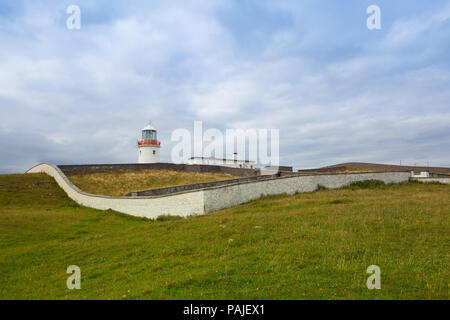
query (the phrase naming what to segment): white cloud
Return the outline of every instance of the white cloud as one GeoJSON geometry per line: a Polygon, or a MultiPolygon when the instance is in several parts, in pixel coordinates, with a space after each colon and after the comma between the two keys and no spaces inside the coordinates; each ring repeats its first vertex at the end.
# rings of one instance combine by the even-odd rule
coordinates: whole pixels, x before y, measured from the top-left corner
{"type": "MultiPolygon", "coordinates": [[[[299,27],[324,13],[308,12],[295,2],[275,6],[292,17],[292,23],[282,27],[277,26],[257,43],[246,43],[218,16],[227,3],[199,2],[192,6],[161,3],[153,7],[142,3],[141,10],[129,8],[103,22],[83,20],[80,32],[65,29],[65,11],[41,4],[26,10],[14,18],[0,20],[0,39],[2,46],[0,53],[0,149],[9,150],[0,157],[0,170],[23,170],[34,162],[47,160],[61,163],[116,162],[136,162],[136,142],[140,129],[149,119],[153,120],[163,141],[163,161],[170,161],[170,132],[179,127],[192,128],[193,120],[203,120],[205,127],[230,128],[280,128],[282,161],[297,167],[310,167],[354,160],[397,163],[399,159],[423,160],[425,152],[438,164],[450,164],[448,89],[450,78],[448,59],[448,15],[443,11],[431,14],[418,12],[416,16],[398,19],[390,25],[383,24],[383,33],[375,37],[350,33],[342,38],[343,44],[323,40],[322,36],[336,37],[322,19],[317,31],[310,24],[305,30],[299,27]],[[26,161],[16,161],[25,151],[26,143],[16,137],[33,138],[36,145],[26,161]],[[329,57],[324,53],[349,45],[348,52],[339,52],[329,57]],[[359,43],[357,47],[352,46],[352,40],[359,43]]],[[[82,15],[99,9],[90,4],[82,7],[82,15]]],[[[339,19],[338,15],[326,16],[330,19],[339,19]]]]}

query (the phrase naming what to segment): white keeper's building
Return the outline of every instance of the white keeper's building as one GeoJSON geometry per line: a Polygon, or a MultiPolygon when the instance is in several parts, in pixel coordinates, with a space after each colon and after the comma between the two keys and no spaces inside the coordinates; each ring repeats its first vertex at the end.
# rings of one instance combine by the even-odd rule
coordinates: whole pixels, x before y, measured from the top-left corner
{"type": "Polygon", "coordinates": [[[243,160],[238,160],[237,157],[237,153],[233,153],[233,159],[222,159],[211,157],[192,157],[188,160],[188,164],[195,165],[214,165],[230,167],[237,168],[247,168],[251,169],[255,168],[255,161],[243,160]]]}

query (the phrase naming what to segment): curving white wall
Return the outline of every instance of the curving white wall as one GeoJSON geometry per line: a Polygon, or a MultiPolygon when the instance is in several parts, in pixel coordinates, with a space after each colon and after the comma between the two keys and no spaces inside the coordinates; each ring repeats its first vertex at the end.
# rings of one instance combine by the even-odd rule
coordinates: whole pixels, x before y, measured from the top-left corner
{"type": "Polygon", "coordinates": [[[204,213],[203,196],[202,191],[161,196],[145,197],[119,197],[95,195],[82,191],[70,182],[70,181],[58,167],[52,164],[46,163],[35,166],[26,172],[31,173],[43,172],[53,177],[61,188],[66,192],[69,197],[81,205],[92,208],[103,210],[112,209],[117,211],[135,216],[151,218],[155,218],[161,215],[167,215],[186,216],[204,213]]]}
{"type": "Polygon", "coordinates": [[[173,215],[185,217],[191,215],[201,214],[241,204],[258,198],[262,195],[271,195],[284,193],[291,194],[298,192],[310,192],[315,190],[319,184],[331,189],[342,187],[352,182],[375,179],[390,183],[396,183],[408,181],[410,176],[409,172],[352,173],[347,174],[301,175],[289,176],[267,180],[237,183],[198,190],[184,191],[179,193],[160,196],[140,197],[118,197],[95,195],[84,192],[73,185],[60,169],[52,164],[44,163],[31,168],[27,173],[43,172],[55,178],[56,182],[68,195],[71,199],[84,206],[102,210],[112,209],[117,211],[135,216],[155,218],[161,215],[173,215]]]}

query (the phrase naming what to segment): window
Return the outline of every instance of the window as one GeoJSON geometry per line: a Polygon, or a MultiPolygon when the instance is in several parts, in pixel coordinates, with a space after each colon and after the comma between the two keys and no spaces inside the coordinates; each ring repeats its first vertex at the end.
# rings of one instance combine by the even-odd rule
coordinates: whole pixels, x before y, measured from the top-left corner
{"type": "Polygon", "coordinates": [[[145,140],[157,140],[157,135],[155,130],[144,130],[142,133],[142,139],[145,140]]]}
{"type": "Polygon", "coordinates": [[[156,153],[155,149],[154,151],[153,149],[153,155],[157,154],[156,153]]]}

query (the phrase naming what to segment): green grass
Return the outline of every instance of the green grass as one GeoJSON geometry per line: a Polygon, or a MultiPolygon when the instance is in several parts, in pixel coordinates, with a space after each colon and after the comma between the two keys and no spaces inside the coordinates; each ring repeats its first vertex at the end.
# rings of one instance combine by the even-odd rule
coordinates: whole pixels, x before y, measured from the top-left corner
{"type": "Polygon", "coordinates": [[[42,174],[0,175],[0,299],[372,299],[449,299],[449,268],[450,230],[449,225],[450,185],[410,183],[395,185],[370,184],[289,196],[283,195],[267,197],[243,205],[209,214],[182,219],[162,217],[158,221],[132,217],[111,211],[101,211],[80,207],[70,200],[51,178],[42,174]],[[366,289],[367,267],[373,263],[381,268],[382,290],[366,289]],[[80,266],[82,275],[81,290],[66,289],[67,267],[74,264],[80,266]]]}
{"type": "Polygon", "coordinates": [[[89,193],[116,196],[122,196],[132,191],[136,191],[182,185],[233,179],[237,177],[221,173],[200,173],[170,170],[120,170],[122,171],[101,172],[77,174],[67,174],[68,178],[78,187],[82,190],[89,193]]]}

